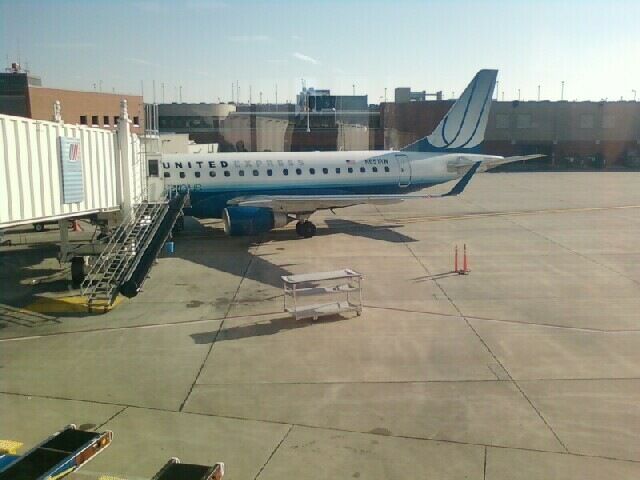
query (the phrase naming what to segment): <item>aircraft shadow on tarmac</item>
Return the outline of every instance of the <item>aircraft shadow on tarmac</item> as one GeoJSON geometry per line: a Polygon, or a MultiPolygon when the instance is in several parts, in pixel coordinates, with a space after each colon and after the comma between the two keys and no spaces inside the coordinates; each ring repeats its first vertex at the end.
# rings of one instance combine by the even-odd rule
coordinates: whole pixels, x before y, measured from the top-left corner
{"type": "MultiPolygon", "coordinates": [[[[293,274],[286,268],[295,265],[291,263],[277,265],[269,261],[268,254],[255,255],[250,251],[251,247],[268,242],[289,241],[294,240],[303,242],[292,229],[271,231],[258,237],[223,237],[218,226],[200,224],[191,218],[186,224],[185,232],[176,236],[176,249],[173,256],[220,271],[268,285],[279,289],[283,288],[281,276],[293,274]],[[200,249],[193,242],[208,239],[215,240],[219,246],[218,253],[211,254],[200,249]]],[[[325,219],[329,228],[318,227],[317,236],[332,235],[342,233],[381,241],[397,243],[416,242],[413,238],[395,231],[389,226],[373,226],[343,219],[325,219]]]]}

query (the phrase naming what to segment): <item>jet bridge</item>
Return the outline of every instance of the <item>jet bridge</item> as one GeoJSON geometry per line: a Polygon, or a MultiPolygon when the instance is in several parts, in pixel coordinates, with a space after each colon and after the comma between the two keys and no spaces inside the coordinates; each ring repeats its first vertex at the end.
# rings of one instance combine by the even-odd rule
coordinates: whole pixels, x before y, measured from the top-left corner
{"type": "Polygon", "coordinates": [[[98,302],[110,307],[123,282],[131,280],[128,289],[129,295],[137,294],[162,244],[169,234],[180,214],[187,194],[168,196],[161,179],[149,174],[147,160],[151,153],[157,154],[158,136],[140,138],[131,132],[126,100],[122,100],[119,124],[114,131],[78,125],[63,124],[59,104],[54,105],[54,121],[42,121],[0,114],[0,234],[3,229],[27,224],[58,222],[60,226],[60,263],[71,262],[72,279],[87,295],[90,308],[98,302]],[[69,222],[79,218],[87,218],[99,225],[102,231],[98,241],[82,244],[72,244],[69,240],[69,222]],[[150,245],[155,253],[151,259],[145,253],[150,245]]]}

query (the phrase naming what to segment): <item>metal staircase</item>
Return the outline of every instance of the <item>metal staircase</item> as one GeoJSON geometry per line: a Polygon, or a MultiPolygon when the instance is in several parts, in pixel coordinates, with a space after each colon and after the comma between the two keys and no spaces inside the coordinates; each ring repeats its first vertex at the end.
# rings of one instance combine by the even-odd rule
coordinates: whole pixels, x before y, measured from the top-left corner
{"type": "Polygon", "coordinates": [[[101,254],[91,267],[81,286],[81,293],[86,296],[89,310],[97,306],[108,308],[116,298],[121,284],[127,280],[135,269],[155,235],[169,209],[169,202],[143,202],[136,206],[132,212],[115,230],[101,254]]]}

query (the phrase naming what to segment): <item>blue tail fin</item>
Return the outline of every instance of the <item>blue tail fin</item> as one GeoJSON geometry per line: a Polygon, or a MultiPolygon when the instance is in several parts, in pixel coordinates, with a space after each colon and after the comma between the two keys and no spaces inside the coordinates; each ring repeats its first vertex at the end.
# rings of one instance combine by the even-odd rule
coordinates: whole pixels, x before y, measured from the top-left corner
{"type": "Polygon", "coordinates": [[[481,70],[477,74],[432,133],[432,134],[417,141],[403,148],[402,151],[415,151],[424,152],[433,151],[470,152],[476,150],[483,141],[498,70],[481,70]]]}

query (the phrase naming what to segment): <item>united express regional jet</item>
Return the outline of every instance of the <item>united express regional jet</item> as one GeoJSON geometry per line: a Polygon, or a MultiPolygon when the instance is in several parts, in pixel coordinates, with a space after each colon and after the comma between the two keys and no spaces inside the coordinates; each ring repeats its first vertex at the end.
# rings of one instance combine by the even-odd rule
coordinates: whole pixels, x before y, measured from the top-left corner
{"type": "Polygon", "coordinates": [[[474,174],[507,163],[539,157],[535,155],[506,158],[478,153],[484,136],[498,70],[480,70],[432,133],[398,151],[274,152],[229,153],[186,155],[180,154],[162,155],[163,176],[168,187],[189,188],[191,205],[184,213],[200,218],[223,218],[225,232],[230,235],[257,235],[297,220],[296,231],[301,237],[313,237],[317,228],[308,218],[317,210],[339,208],[362,204],[389,204],[409,200],[415,201],[459,195],[474,174]],[[460,178],[448,193],[441,195],[406,195],[412,192],[460,178]]]}

